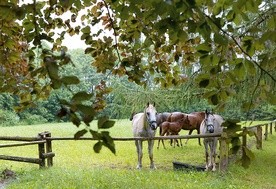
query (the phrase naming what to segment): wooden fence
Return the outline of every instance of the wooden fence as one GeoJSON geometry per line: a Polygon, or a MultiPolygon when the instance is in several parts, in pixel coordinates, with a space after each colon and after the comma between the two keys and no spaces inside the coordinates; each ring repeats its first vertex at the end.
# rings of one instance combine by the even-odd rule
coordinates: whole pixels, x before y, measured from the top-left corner
{"type": "Polygon", "coordinates": [[[7,141],[16,141],[19,143],[7,144],[2,144],[1,143],[0,148],[15,147],[33,145],[38,145],[38,158],[22,157],[16,156],[0,155],[0,159],[5,160],[15,161],[31,163],[38,164],[40,168],[42,168],[46,166],[46,159],[47,161],[47,166],[49,167],[53,165],[53,158],[55,155],[52,151],[52,147],[51,140],[47,140],[45,139],[51,137],[51,133],[49,132],[41,132],[43,133],[39,133],[37,137],[18,137],[0,136],[0,140],[7,141]]]}
{"type": "MultiPolygon", "coordinates": [[[[0,140],[20,141],[24,141],[23,143],[11,144],[6,144],[0,145],[0,148],[20,146],[33,145],[37,144],[38,146],[39,158],[32,158],[20,157],[12,156],[0,155],[0,159],[7,160],[25,162],[39,164],[40,168],[45,167],[47,159],[47,167],[53,166],[53,158],[55,155],[52,151],[52,141],[57,140],[97,140],[90,137],[82,137],[78,139],[71,137],[52,137],[50,132],[46,131],[47,132],[39,133],[37,137],[1,137],[0,135],[0,140]]],[[[155,140],[164,139],[162,140],[177,139],[190,139],[201,138],[216,137],[220,137],[220,155],[219,170],[224,172],[227,168],[229,161],[229,147],[228,140],[229,142],[229,137],[225,131],[221,134],[211,134],[187,135],[163,136],[152,137],[154,138],[138,137],[127,137],[113,138],[114,141],[124,141],[143,140],[147,140],[151,139],[155,140]]],[[[276,133],[276,120],[265,124],[261,124],[249,127],[244,127],[239,137],[242,137],[242,146],[247,146],[247,131],[253,131],[255,135],[256,139],[256,145],[257,149],[262,149],[263,134],[266,141],[269,133],[272,134],[273,124],[276,133]],[[264,134],[263,133],[263,127],[265,127],[264,134]]],[[[245,151],[243,151],[242,155],[245,155],[245,151]]]]}
{"type": "MultiPolygon", "coordinates": [[[[276,133],[276,120],[273,121],[269,123],[261,124],[260,124],[248,127],[243,127],[241,134],[237,135],[242,138],[242,143],[241,147],[242,151],[242,157],[246,157],[246,150],[245,150],[248,145],[247,139],[249,133],[253,133],[256,139],[256,148],[258,149],[262,149],[263,139],[266,140],[268,139],[268,135],[271,134],[272,136],[273,132],[273,124],[274,126],[274,130],[276,133]],[[263,131],[263,127],[264,129],[265,127],[264,132],[263,131]]],[[[229,149],[229,143],[227,143],[227,139],[228,141],[231,136],[227,136],[227,132],[223,132],[220,138],[220,154],[219,171],[223,171],[227,170],[227,168],[229,161],[229,153],[228,155],[229,149]]]]}

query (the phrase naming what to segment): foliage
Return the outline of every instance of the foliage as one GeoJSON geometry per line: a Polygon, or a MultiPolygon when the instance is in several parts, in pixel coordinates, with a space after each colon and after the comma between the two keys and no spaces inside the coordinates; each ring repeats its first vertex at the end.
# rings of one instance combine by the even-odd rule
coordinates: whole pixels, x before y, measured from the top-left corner
{"type": "Polygon", "coordinates": [[[11,111],[7,110],[9,111],[1,110],[0,108],[0,125],[6,126],[10,126],[17,125],[19,122],[19,116],[13,111],[11,111]]]}
{"type": "Polygon", "coordinates": [[[70,98],[58,99],[61,106],[58,116],[66,117],[78,127],[83,123],[88,127],[93,119],[100,115],[106,104],[106,97],[111,91],[108,81],[109,77],[97,81],[93,86],[94,91],[88,91],[89,87],[82,90],[75,90],[73,86],[80,83],[82,79],[66,73],[68,66],[72,64],[71,58],[67,52],[67,47],[62,47],[62,42],[67,35],[73,36],[80,35],[87,46],[85,52],[93,57],[91,64],[96,67],[98,72],[122,76],[127,76],[128,80],[147,87],[150,89],[180,85],[188,81],[197,87],[201,88],[200,98],[204,98],[218,110],[224,109],[229,98],[243,99],[240,103],[243,110],[250,110],[256,105],[264,103],[276,105],[275,86],[275,35],[276,21],[274,1],[248,0],[237,0],[233,2],[221,0],[213,1],[194,0],[186,1],[165,0],[149,1],[126,1],[114,0],[90,1],[86,0],[80,1],[35,1],[29,4],[20,4],[16,1],[0,1],[0,20],[1,24],[0,33],[0,92],[7,92],[18,95],[20,102],[18,110],[35,105],[35,100],[48,98],[52,90],[63,89],[70,91],[70,98]],[[52,44],[50,50],[42,45],[46,41],[52,44]],[[253,87],[247,88],[248,83],[253,87]]]}

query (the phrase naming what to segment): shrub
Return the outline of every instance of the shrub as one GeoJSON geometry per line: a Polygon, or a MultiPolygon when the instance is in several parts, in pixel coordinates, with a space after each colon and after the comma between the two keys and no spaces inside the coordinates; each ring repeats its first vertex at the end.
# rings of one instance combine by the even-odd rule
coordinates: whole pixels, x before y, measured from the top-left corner
{"type": "Polygon", "coordinates": [[[0,125],[3,126],[13,126],[19,123],[20,118],[19,117],[14,111],[6,110],[1,110],[0,108],[0,125]]]}

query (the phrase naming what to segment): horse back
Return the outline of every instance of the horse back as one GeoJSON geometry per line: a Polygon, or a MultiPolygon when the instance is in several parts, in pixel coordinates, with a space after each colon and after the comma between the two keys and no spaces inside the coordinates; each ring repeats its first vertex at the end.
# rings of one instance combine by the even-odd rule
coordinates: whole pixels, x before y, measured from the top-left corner
{"type": "Polygon", "coordinates": [[[168,117],[168,121],[171,122],[175,122],[179,121],[184,120],[187,115],[187,114],[180,112],[175,112],[171,113],[172,114],[168,117]]]}
{"type": "Polygon", "coordinates": [[[138,113],[134,115],[132,119],[132,127],[134,136],[138,136],[138,133],[142,131],[140,130],[143,130],[144,122],[144,118],[143,120],[144,113],[138,113]]]}
{"type": "Polygon", "coordinates": [[[158,113],[157,116],[157,124],[158,126],[162,124],[163,122],[168,121],[169,116],[170,118],[171,113],[167,112],[162,112],[164,113],[158,113]]]}
{"type": "Polygon", "coordinates": [[[160,127],[162,131],[161,135],[164,136],[164,134],[168,133],[168,132],[170,133],[177,134],[181,131],[182,127],[182,125],[178,122],[170,122],[167,121],[163,122],[160,126],[160,127]]]}

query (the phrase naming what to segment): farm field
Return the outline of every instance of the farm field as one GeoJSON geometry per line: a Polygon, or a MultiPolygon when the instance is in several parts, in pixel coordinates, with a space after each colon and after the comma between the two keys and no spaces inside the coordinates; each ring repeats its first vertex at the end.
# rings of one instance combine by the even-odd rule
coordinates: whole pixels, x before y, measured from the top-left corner
{"type": "MultiPolygon", "coordinates": [[[[183,139],[184,146],[174,148],[169,145],[168,141],[165,141],[167,149],[160,146],[160,149],[156,149],[158,141],[155,141],[154,152],[154,158],[157,170],[150,170],[146,142],[144,142],[143,170],[136,170],[137,155],[134,141],[115,141],[116,149],[116,155],[112,154],[109,150],[105,148],[98,154],[94,153],[93,146],[96,141],[53,141],[53,151],[56,155],[54,158],[54,166],[50,168],[39,169],[38,165],[25,163],[0,160],[0,171],[9,168],[17,174],[16,179],[4,187],[10,189],[19,189],[67,188],[71,189],[94,188],[135,188],[139,189],[156,188],[191,188],[195,189],[200,188],[217,188],[226,189],[230,188],[271,189],[276,188],[276,179],[275,181],[276,167],[275,157],[276,151],[276,132],[268,136],[268,140],[263,142],[263,150],[256,150],[254,145],[251,146],[255,155],[255,159],[247,170],[232,161],[226,174],[215,172],[175,171],[171,162],[175,161],[183,162],[195,165],[203,165],[205,161],[204,148],[198,145],[197,139],[190,139],[186,146],[183,139]]],[[[58,123],[54,124],[48,124],[27,126],[5,127],[1,127],[0,132],[2,136],[27,136],[31,137],[36,136],[39,132],[50,131],[53,137],[71,137],[80,129],[69,123],[58,123]]],[[[127,120],[117,120],[115,126],[109,130],[112,137],[132,137],[131,121],[127,120]]],[[[1,148],[1,154],[31,157],[37,157],[37,146],[27,146],[25,147],[1,148]]],[[[188,133],[184,131],[180,132],[183,136],[188,133]]],[[[96,129],[96,125],[92,125],[92,128],[96,129]]],[[[2,140],[1,143],[7,143],[2,140]]]]}

